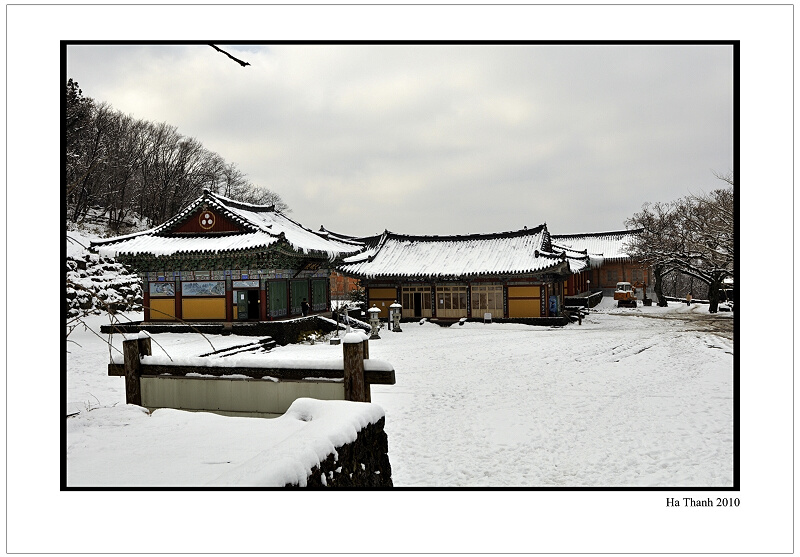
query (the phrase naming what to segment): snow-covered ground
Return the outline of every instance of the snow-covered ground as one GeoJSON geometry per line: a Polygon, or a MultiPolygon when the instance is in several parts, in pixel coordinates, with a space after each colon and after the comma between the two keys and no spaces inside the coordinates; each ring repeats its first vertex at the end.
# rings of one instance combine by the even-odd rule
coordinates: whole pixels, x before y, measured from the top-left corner
{"type": "MultiPolygon", "coordinates": [[[[733,314],[709,315],[703,306],[643,307],[617,310],[608,299],[582,322],[564,327],[533,327],[524,325],[470,323],[443,328],[433,324],[404,323],[402,334],[382,330],[380,340],[370,341],[371,356],[395,365],[397,385],[372,387],[372,401],[385,410],[394,485],[400,487],[528,486],[533,487],[638,486],[649,487],[732,486],[733,480],[733,343],[731,335],[733,314]]],[[[67,362],[67,400],[69,409],[82,411],[68,430],[68,469],[86,465],[97,446],[91,444],[94,415],[98,429],[118,415],[120,420],[130,419],[124,405],[124,379],[105,375],[110,349],[89,330],[74,331],[67,362]]],[[[243,338],[186,334],[158,334],[153,339],[174,357],[206,352],[211,341],[217,349],[243,343],[243,338]]],[[[262,357],[335,360],[341,358],[341,346],[318,344],[281,346],[262,357]]],[[[216,445],[229,443],[225,425],[241,419],[215,417],[212,428],[207,416],[189,415],[181,420],[202,422],[209,430],[203,442],[211,453],[216,445]]],[[[187,470],[186,478],[198,477],[193,468],[207,468],[206,459],[195,450],[187,453],[181,465],[187,470]]],[[[89,321],[98,330],[104,319],[97,317],[89,321]]]]}

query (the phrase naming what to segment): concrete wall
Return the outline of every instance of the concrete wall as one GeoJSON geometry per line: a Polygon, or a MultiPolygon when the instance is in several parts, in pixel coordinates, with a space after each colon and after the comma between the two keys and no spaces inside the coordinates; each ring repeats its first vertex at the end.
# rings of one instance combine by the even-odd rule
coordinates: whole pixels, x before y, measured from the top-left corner
{"type": "Polygon", "coordinates": [[[276,382],[266,379],[207,377],[149,376],[142,375],[141,380],[142,405],[148,409],[167,408],[195,411],[205,411],[230,416],[267,417],[276,417],[283,414],[296,399],[303,397],[313,398],[321,400],[345,400],[343,381],[284,381],[276,382]]]}

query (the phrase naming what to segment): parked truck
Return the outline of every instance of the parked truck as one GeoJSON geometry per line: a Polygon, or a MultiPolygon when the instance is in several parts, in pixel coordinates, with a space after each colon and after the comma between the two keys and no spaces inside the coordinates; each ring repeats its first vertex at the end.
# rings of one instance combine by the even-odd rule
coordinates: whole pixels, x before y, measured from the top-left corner
{"type": "Polygon", "coordinates": [[[637,307],[636,294],[636,289],[632,286],[630,282],[617,282],[613,298],[618,302],[618,307],[637,307]]]}

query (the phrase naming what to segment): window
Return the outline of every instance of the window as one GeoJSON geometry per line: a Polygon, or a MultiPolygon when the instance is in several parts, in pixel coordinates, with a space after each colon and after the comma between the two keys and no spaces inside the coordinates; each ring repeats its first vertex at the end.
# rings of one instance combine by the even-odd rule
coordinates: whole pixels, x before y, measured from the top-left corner
{"type": "Polygon", "coordinates": [[[437,308],[437,317],[448,318],[459,318],[467,316],[467,286],[437,286],[436,290],[437,308]]]}
{"type": "Polygon", "coordinates": [[[401,303],[403,307],[402,314],[405,317],[432,317],[431,306],[431,290],[430,286],[425,285],[421,286],[402,286],[401,303]]]}
{"type": "Polygon", "coordinates": [[[491,313],[493,317],[502,318],[504,313],[503,302],[503,289],[502,285],[490,284],[484,285],[474,285],[471,287],[473,316],[478,317],[482,317],[484,313],[491,313]]]}

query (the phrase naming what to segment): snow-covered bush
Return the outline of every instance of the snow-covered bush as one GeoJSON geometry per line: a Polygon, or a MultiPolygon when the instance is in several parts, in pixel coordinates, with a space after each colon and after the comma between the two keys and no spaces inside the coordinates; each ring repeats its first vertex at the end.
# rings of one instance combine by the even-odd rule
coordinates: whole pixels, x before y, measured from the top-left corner
{"type": "Polygon", "coordinates": [[[324,340],[325,339],[325,335],[322,331],[318,330],[314,330],[310,331],[305,331],[301,332],[298,336],[298,343],[308,343],[313,345],[324,340]]]}
{"type": "Polygon", "coordinates": [[[128,268],[112,259],[94,254],[86,254],[78,257],[68,256],[66,262],[66,283],[67,319],[91,313],[98,314],[105,312],[114,313],[120,311],[141,311],[143,300],[142,286],[139,277],[128,268]]]}

